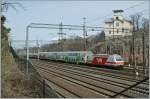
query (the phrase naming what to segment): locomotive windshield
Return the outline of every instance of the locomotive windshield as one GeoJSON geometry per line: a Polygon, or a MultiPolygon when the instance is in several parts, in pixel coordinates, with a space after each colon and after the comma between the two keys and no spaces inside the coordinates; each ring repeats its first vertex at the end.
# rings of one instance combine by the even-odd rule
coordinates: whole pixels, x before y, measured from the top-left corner
{"type": "Polygon", "coordinates": [[[116,57],[116,61],[123,61],[122,57],[118,55],[116,57]]]}

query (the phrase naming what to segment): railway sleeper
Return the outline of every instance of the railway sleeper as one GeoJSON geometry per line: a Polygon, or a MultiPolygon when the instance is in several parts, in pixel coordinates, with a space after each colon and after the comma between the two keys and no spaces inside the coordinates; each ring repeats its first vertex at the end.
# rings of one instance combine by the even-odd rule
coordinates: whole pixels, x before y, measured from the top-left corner
{"type": "Polygon", "coordinates": [[[64,88],[70,92],[73,92],[71,93],[75,94],[80,97],[104,97],[102,98],[106,97],[108,97],[104,95],[96,92],[86,87],[82,86],[79,84],[75,83],[68,79],[65,79],[60,76],[59,76],[56,74],[48,72],[43,72],[45,75],[46,79],[48,79],[48,80],[53,82],[54,83],[55,83],[60,86],[64,88]],[[48,77],[46,76],[49,75],[48,77]]]}
{"type": "Polygon", "coordinates": [[[142,92],[142,91],[141,90],[141,92],[142,92]]]}
{"type": "MultiPolygon", "coordinates": [[[[103,92],[103,94],[106,94],[107,96],[108,94],[106,94],[107,93],[109,92],[109,94],[110,94],[111,91],[111,95],[109,95],[109,97],[113,96],[116,92],[114,92],[112,90],[109,90],[105,88],[106,86],[100,87],[100,86],[93,86],[93,84],[90,84],[91,83],[84,82],[76,79],[78,79],[72,78],[73,81],[75,79],[75,81],[74,82],[76,81],[77,82],[77,84],[79,84],[78,82],[82,83],[82,87],[84,85],[86,87],[89,86],[89,85],[92,86],[92,90],[93,90],[93,87],[95,88],[94,90],[96,90],[96,91],[101,91],[100,93],[102,93],[103,92]],[[104,92],[106,92],[104,93],[104,92]],[[86,83],[87,83],[87,84],[86,83]],[[86,85],[85,84],[86,84],[86,85]]],[[[123,97],[130,97],[131,96],[123,95],[123,97]]],[[[67,80],[69,78],[70,79],[71,77],[67,77],[67,80]]],[[[59,74],[59,75],[62,75],[62,74],[59,74]]],[[[66,77],[66,76],[65,76],[66,77]]]]}
{"type": "MultiPolygon", "coordinates": [[[[85,65],[76,65],[76,64],[72,64],[72,65],[75,65],[75,67],[74,68],[79,68],[80,67],[80,70],[82,68],[83,69],[83,66],[85,66],[85,65]]],[[[111,73],[112,73],[112,71],[115,72],[113,75],[116,75],[117,76],[115,73],[119,71],[117,70],[114,71],[111,69],[111,73]]],[[[91,68],[91,67],[88,66],[88,68],[84,68],[84,69],[89,70],[88,68],[91,68]]],[[[127,78],[129,78],[129,76],[123,75],[123,76],[126,76],[127,78]]],[[[64,64],[67,64],[69,66],[69,64],[68,63],[64,63],[64,64]]],[[[135,79],[135,77],[132,77],[132,79],[135,79]]],[[[58,64],[58,63],[55,63],[53,62],[54,64],[58,64]]],[[[91,69],[90,69],[90,72],[91,72],[91,69]]],[[[100,72],[96,70],[97,72],[100,72]]],[[[126,72],[126,74],[129,72],[126,72]]],[[[99,68],[97,68],[98,70],[99,68]]],[[[51,64],[52,64],[52,61],[51,64]]],[[[87,66],[86,67],[87,67],[87,66]]],[[[93,67],[92,68],[93,68],[93,67]]],[[[106,69],[105,69],[106,70],[106,69]]],[[[107,69],[108,70],[108,69],[107,69]]],[[[95,71],[94,71],[95,72],[95,71]]],[[[119,73],[120,74],[120,73],[119,73]]],[[[132,74],[133,75],[133,74],[132,74]]],[[[131,78],[131,77],[130,77],[131,78]]]]}
{"type": "Polygon", "coordinates": [[[55,89],[57,94],[58,92],[58,96],[59,95],[63,98],[71,98],[69,97],[75,98],[79,98],[79,97],[71,93],[65,89],[61,87],[60,86],[55,84],[56,83],[51,82],[47,79],[45,79],[48,85],[49,84],[53,89],[54,91],[55,89]]]}
{"type": "MultiPolygon", "coordinates": [[[[136,92],[139,93],[137,91],[133,91],[132,89],[132,92],[131,90],[129,94],[128,92],[126,92],[122,95],[126,96],[131,97],[131,95],[130,93],[135,93],[135,94],[131,94],[135,96],[132,97],[139,97],[138,94],[136,94],[136,92]]],[[[116,94],[119,90],[116,86],[116,88],[113,88],[113,86],[111,86],[107,84],[107,85],[102,85],[101,87],[100,86],[96,86],[94,87],[99,87],[104,89],[105,88],[107,87],[105,86],[108,86],[108,88],[112,88],[113,89],[108,91],[112,91],[114,89],[118,90],[116,92],[116,94]],[[102,86],[103,86],[104,86],[103,88],[102,86]]],[[[145,94],[140,94],[143,98],[144,96],[143,95],[145,94]]],[[[72,75],[68,76],[71,77],[72,77],[72,75]]],[[[82,77],[80,80],[81,82],[82,77]]],[[[73,79],[75,79],[74,77],[73,79]]],[[[78,78],[77,80],[79,80],[78,78]]],[[[57,71],[57,73],[58,73],[58,72],[57,71]]],[[[60,73],[60,75],[61,75],[61,74],[60,73]]],[[[66,76],[66,75],[65,74],[65,76],[66,76]]],[[[93,82],[92,81],[92,83],[93,83],[93,82]]],[[[88,84],[89,84],[89,83],[88,82],[88,84]]],[[[107,90],[108,90],[109,89],[107,89],[107,90]]],[[[120,90],[120,91],[121,91],[122,90],[120,90]]]]}
{"type": "MultiPolygon", "coordinates": [[[[143,89],[143,86],[146,86],[144,85],[138,85],[137,88],[139,87],[139,89],[143,89]]],[[[147,85],[147,90],[149,90],[148,87],[147,85]]],[[[61,66],[62,66],[62,65],[61,64],[61,66]]]]}

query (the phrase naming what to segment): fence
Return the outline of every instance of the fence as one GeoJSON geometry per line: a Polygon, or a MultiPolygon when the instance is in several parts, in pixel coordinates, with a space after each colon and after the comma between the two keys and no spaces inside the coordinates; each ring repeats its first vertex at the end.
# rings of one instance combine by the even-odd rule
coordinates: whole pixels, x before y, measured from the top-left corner
{"type": "Polygon", "coordinates": [[[58,98],[57,94],[55,92],[45,81],[41,76],[36,70],[33,66],[31,62],[19,57],[11,46],[10,45],[10,50],[15,60],[18,65],[18,68],[24,73],[26,73],[27,68],[26,65],[28,62],[28,72],[27,77],[28,75],[30,79],[38,86],[40,90],[39,91],[40,97],[47,98],[58,98]]]}

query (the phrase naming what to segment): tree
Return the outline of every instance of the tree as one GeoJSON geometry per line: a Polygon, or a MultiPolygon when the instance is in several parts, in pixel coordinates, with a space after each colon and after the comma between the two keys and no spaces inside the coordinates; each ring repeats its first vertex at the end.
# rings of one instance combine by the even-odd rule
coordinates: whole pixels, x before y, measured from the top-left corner
{"type": "Polygon", "coordinates": [[[6,20],[6,17],[5,16],[1,16],[1,25],[3,25],[6,20]]]}
{"type": "Polygon", "coordinates": [[[11,29],[10,28],[6,28],[4,25],[5,21],[6,21],[6,17],[5,16],[1,16],[1,32],[2,36],[1,34],[2,44],[1,42],[2,46],[2,56],[7,50],[8,52],[8,44],[9,46],[8,41],[8,33],[9,33],[11,29]]]}
{"type": "Polygon", "coordinates": [[[135,31],[139,31],[140,27],[139,27],[141,16],[142,18],[142,15],[138,13],[135,14],[130,16],[133,24],[134,25],[134,29],[135,31]]]}
{"type": "Polygon", "coordinates": [[[141,14],[137,13],[135,16],[136,29],[138,32],[139,30],[139,22],[141,18],[141,14]]]}
{"type": "Polygon", "coordinates": [[[105,32],[103,30],[100,35],[100,40],[102,43],[105,39],[105,32]]]}
{"type": "Polygon", "coordinates": [[[142,21],[142,27],[147,34],[149,31],[149,19],[145,18],[143,18],[142,21]]]}
{"type": "Polygon", "coordinates": [[[144,65],[143,70],[147,69],[146,68],[147,65],[148,67],[149,62],[149,55],[145,53],[149,53],[149,20],[145,18],[143,18],[142,21],[142,30],[141,28],[143,35],[143,67],[144,65]]]}

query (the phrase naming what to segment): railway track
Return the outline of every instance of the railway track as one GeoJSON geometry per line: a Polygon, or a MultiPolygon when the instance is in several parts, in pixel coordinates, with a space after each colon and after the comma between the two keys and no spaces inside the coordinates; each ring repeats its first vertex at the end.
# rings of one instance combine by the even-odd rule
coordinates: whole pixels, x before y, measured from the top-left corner
{"type": "MultiPolygon", "coordinates": [[[[129,86],[129,85],[125,84],[128,82],[129,84],[129,81],[127,81],[123,83],[118,83],[118,81],[112,81],[114,80],[118,80],[113,78],[108,77],[104,77],[99,75],[92,74],[92,75],[84,71],[74,70],[73,69],[75,68],[69,69],[63,66],[60,66],[60,64],[50,64],[42,61],[38,62],[36,61],[32,61],[36,68],[42,72],[42,74],[44,74],[45,79],[50,82],[53,83],[53,87],[55,84],[55,89],[59,90],[58,93],[60,90],[66,90],[68,91],[66,92],[64,91],[62,91],[66,93],[68,92],[69,93],[70,90],[73,90],[71,89],[69,90],[67,89],[69,89],[67,85],[64,87],[63,85],[63,88],[60,84],[56,84],[56,83],[53,78],[53,82],[52,79],[48,79],[52,77],[46,75],[50,75],[50,74],[54,76],[55,74],[56,78],[60,78],[66,81],[63,82],[69,82],[74,83],[79,86],[80,84],[80,88],[82,86],[82,88],[81,88],[78,89],[86,88],[90,91],[89,92],[91,91],[95,93],[95,92],[98,94],[93,94],[89,96],[82,93],[83,94],[82,96],[79,89],[78,95],[74,94],[78,92],[72,93],[75,91],[71,92],[70,91],[71,95],[66,95],[66,94],[63,96],[74,97],[93,97],[109,97],[129,86]],[[60,86],[62,87],[58,88],[58,86],[60,86]],[[108,79],[109,78],[109,81],[108,79]]],[[[148,94],[147,93],[147,91],[143,92],[144,88],[143,90],[139,90],[139,88],[135,88],[137,89],[133,89],[130,93],[124,93],[123,97],[128,97],[132,96],[129,94],[134,94],[134,97],[140,97],[138,96],[144,97],[148,94]],[[137,95],[133,93],[138,91],[138,92],[142,93],[141,95],[137,96],[137,95]],[[144,94],[145,92],[146,94],[144,94]]],[[[131,85],[131,82],[130,83],[131,85]]]]}
{"type": "MultiPolygon", "coordinates": [[[[64,89],[63,91],[59,92],[62,95],[66,97],[75,97],[73,98],[77,97],[79,98],[83,97],[87,98],[85,97],[104,97],[102,98],[107,97],[109,96],[106,96],[90,89],[90,88],[84,85],[80,84],[79,83],[79,82],[70,78],[66,77],[63,76],[53,72],[45,71],[47,70],[42,70],[38,68],[38,71],[43,75],[46,80],[58,86],[59,88],[64,89]],[[67,92],[69,94],[66,94],[66,90],[67,92]],[[64,91],[65,89],[65,93],[64,91]]],[[[58,93],[58,91],[56,88],[55,91],[56,89],[58,93]]]]}
{"type": "Polygon", "coordinates": [[[84,65],[71,64],[67,63],[63,63],[50,61],[46,61],[44,62],[44,61],[40,61],[43,62],[45,63],[45,62],[49,63],[50,64],[56,65],[60,65],[66,68],[70,69],[79,70],[84,72],[88,72],[90,73],[102,75],[107,76],[105,75],[109,76],[110,75],[112,77],[121,79],[135,82],[136,81],[142,79],[143,76],[139,76],[137,79],[136,76],[134,73],[135,72],[125,71],[127,70],[123,71],[125,70],[120,70],[108,69],[104,68],[92,67],[84,65]]]}
{"type": "Polygon", "coordinates": [[[115,94],[113,93],[112,92],[101,89],[96,88],[98,87],[91,86],[91,85],[80,81],[69,77],[67,77],[61,74],[55,73],[49,70],[47,72],[44,68],[43,71],[44,74],[47,73],[46,76],[50,77],[49,74],[53,74],[52,78],[53,77],[57,78],[57,80],[61,80],[61,84],[58,84],[58,82],[53,82],[52,80],[54,79],[50,79],[49,81],[55,83],[56,83],[60,86],[67,90],[69,92],[75,95],[76,96],[81,98],[82,97],[86,98],[89,97],[100,97],[98,98],[102,97],[100,98],[109,97],[111,95],[115,94]],[[62,85],[62,83],[65,83],[65,85],[62,85]],[[76,86],[74,87],[72,89],[72,86],[76,86]],[[62,79],[58,79],[58,77],[60,78],[62,79]]]}
{"type": "MultiPolygon", "coordinates": [[[[134,69],[134,66],[130,66],[130,68],[128,65],[124,65],[124,69],[132,71],[134,71],[135,67],[134,69]]],[[[143,70],[144,71],[142,66],[137,66],[136,68],[139,73],[143,74],[143,70]]]]}
{"type": "MultiPolygon", "coordinates": [[[[121,72],[115,69],[112,69],[113,67],[112,68],[108,67],[109,66],[105,67],[107,66],[101,66],[88,64],[84,65],[85,64],[79,65],[74,64],[75,65],[78,66],[82,67],[80,66],[87,68],[88,67],[90,69],[96,69],[110,72],[110,69],[112,70],[111,71],[117,73],[122,74],[120,73],[127,74],[127,73],[133,75],[134,74],[135,75],[133,66],[130,67],[126,65],[124,67],[124,71],[121,71],[121,72]],[[96,68],[98,67],[103,67],[101,68],[96,68]]],[[[140,76],[144,76],[141,74],[143,74],[143,70],[142,69],[138,69],[138,71],[140,74],[140,76]]],[[[55,61],[55,63],[58,62],[58,63],[71,64],[69,63],[62,62],[58,61],[55,61]]],[[[71,63],[72,65],[73,65],[73,63],[71,63]]],[[[45,61],[47,61],[46,59],[45,61]]],[[[48,61],[50,61],[49,59],[48,61]]],[[[52,60],[51,62],[53,62],[52,60]]]]}
{"type": "MultiPolygon", "coordinates": [[[[107,66],[108,67],[104,66],[102,66],[87,64],[79,64],[81,65],[77,64],[79,65],[71,63],[67,63],[59,61],[54,61],[56,62],[48,60],[42,60],[45,61],[50,61],[52,64],[52,62],[55,63],[62,63],[67,65],[71,64],[71,66],[74,65],[76,67],[85,68],[95,70],[103,71],[107,72],[111,72],[115,74],[118,73],[118,74],[129,75],[133,76],[134,74],[136,76],[133,66],[129,67],[130,66],[125,65],[123,70],[117,70],[112,67],[113,68],[111,68],[107,66]],[[97,68],[97,67],[101,67],[102,68],[97,68]]],[[[139,69],[137,70],[139,74],[138,77],[139,79],[139,77],[143,78],[144,74],[142,69],[139,69]]]]}
{"type": "MultiPolygon", "coordinates": [[[[98,72],[98,74],[106,76],[106,75],[109,76],[109,75],[114,78],[117,78],[129,81],[136,82],[138,80],[144,79],[142,78],[145,77],[141,74],[137,76],[135,74],[133,71],[125,69],[123,70],[110,69],[104,68],[93,67],[93,64],[92,66],[86,65],[81,65],[66,63],[62,62],[64,63],[57,61],[59,62],[55,61],[57,62],[52,61],[48,61],[46,60],[46,62],[47,62],[54,65],[58,65],[58,63],[62,66],[64,66],[70,69],[72,69],[70,68],[76,69],[78,66],[80,71],[82,68],[90,71],[86,71],[87,72],[97,74],[98,72]],[[107,73],[109,74],[106,74],[107,73]]],[[[148,85],[149,83],[150,82],[146,82],[144,83],[148,85]]],[[[40,61],[43,62],[45,61],[45,60],[42,60],[44,61],[40,61]]],[[[84,71],[86,70],[82,70],[84,71]]]]}
{"type": "MultiPolygon", "coordinates": [[[[81,68],[81,67],[77,69],[76,68],[74,65],[72,68],[72,65],[68,65],[67,63],[67,65],[54,63],[52,62],[50,63],[48,62],[47,66],[50,66],[51,63],[51,66],[55,66],[56,67],[57,65],[58,68],[63,66],[64,67],[60,70],[67,69],[67,71],[75,72],[84,73],[85,72],[91,74],[96,74],[105,76],[106,78],[109,77],[115,79],[117,81],[118,78],[120,80],[117,82],[125,82],[130,83],[127,81],[134,82],[130,84],[132,84],[138,80],[139,79],[135,79],[134,75],[132,78],[129,78],[130,76],[130,74],[127,80],[127,78],[125,79],[123,75],[121,78],[120,73],[118,74],[117,75],[118,76],[114,76],[114,74],[116,75],[115,72],[113,75],[113,73],[109,72],[105,72],[105,73],[101,71],[98,71],[98,73],[95,69],[94,72],[92,69],[92,73],[90,68],[90,71],[86,71],[82,69],[81,68]],[[71,68],[68,67],[71,66],[71,68]],[[80,71],[82,72],[79,72],[80,71]]],[[[45,61],[44,64],[41,64],[43,61],[41,61],[40,64],[41,65],[45,65],[45,61]]],[[[85,68],[83,69],[88,69],[86,68],[85,68]]],[[[147,85],[149,84],[148,82],[147,85]]],[[[127,77],[126,75],[125,77],[127,77]]]]}

